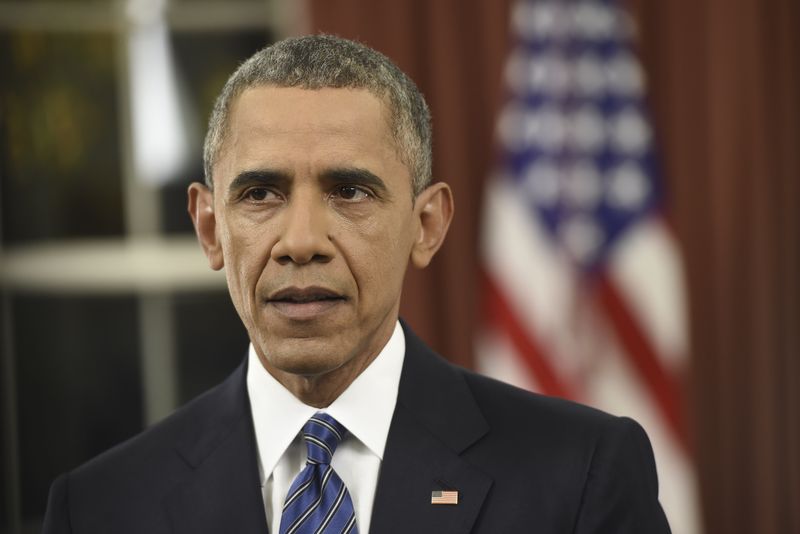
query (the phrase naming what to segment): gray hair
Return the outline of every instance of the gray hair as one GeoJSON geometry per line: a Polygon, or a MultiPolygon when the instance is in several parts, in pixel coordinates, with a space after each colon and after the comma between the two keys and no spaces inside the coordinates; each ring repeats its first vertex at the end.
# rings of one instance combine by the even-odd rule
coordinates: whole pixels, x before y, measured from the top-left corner
{"type": "Polygon", "coordinates": [[[360,43],[329,35],[313,35],[283,40],[261,50],[249,58],[231,75],[217,99],[210,117],[208,130],[204,145],[204,167],[206,184],[213,189],[213,168],[219,157],[228,132],[232,104],[246,89],[259,86],[296,87],[307,89],[335,88],[365,89],[386,103],[389,113],[389,125],[399,159],[404,163],[412,177],[412,187],[415,197],[430,184],[432,172],[432,141],[430,112],[424,98],[412,80],[384,55],[360,43]]]}

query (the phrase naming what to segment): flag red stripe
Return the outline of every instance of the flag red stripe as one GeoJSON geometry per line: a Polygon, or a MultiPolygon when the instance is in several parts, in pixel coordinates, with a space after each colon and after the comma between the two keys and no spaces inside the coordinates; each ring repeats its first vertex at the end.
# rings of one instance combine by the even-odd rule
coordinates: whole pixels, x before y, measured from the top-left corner
{"type": "Polygon", "coordinates": [[[681,393],[677,380],[664,368],[655,349],[645,335],[614,284],[604,274],[597,278],[598,296],[619,340],[639,375],[650,391],[666,423],[684,450],[688,452],[688,440],[684,418],[679,401],[681,393]]]}
{"type": "Polygon", "coordinates": [[[575,397],[568,386],[562,381],[539,349],[530,332],[524,327],[520,323],[502,292],[488,272],[483,271],[486,321],[498,329],[506,333],[513,346],[523,361],[530,369],[540,387],[540,392],[547,395],[574,399],[575,397]]]}

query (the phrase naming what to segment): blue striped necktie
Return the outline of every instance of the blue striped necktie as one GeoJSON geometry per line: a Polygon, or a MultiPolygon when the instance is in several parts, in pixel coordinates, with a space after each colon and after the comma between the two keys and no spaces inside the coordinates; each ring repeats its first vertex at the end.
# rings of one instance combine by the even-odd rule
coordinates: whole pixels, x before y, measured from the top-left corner
{"type": "Polygon", "coordinates": [[[332,457],[338,445],[348,431],[330,415],[318,411],[303,427],[303,437],[307,447],[307,462],[305,467],[295,479],[290,488],[283,508],[280,527],[280,534],[357,534],[354,506],[346,486],[330,465],[332,457]]]}

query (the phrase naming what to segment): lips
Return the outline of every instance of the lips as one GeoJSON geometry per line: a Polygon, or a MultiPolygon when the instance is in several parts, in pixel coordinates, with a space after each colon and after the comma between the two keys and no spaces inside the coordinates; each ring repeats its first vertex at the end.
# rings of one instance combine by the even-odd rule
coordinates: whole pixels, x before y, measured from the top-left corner
{"type": "Polygon", "coordinates": [[[340,304],[346,301],[346,297],[335,291],[327,288],[317,286],[305,287],[307,288],[290,287],[279,290],[269,295],[266,300],[268,305],[286,317],[297,320],[306,320],[315,318],[331,310],[340,304]]]}
{"type": "Polygon", "coordinates": [[[269,296],[267,301],[272,302],[308,303],[309,302],[331,300],[343,300],[344,298],[341,294],[326,288],[315,286],[304,288],[293,287],[285,288],[275,292],[269,296]]]}

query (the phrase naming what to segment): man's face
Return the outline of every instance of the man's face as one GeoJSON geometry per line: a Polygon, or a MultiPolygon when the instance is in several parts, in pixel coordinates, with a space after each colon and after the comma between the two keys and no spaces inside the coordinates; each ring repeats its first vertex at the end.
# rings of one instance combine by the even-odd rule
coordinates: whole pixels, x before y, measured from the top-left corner
{"type": "Polygon", "coordinates": [[[220,256],[216,263],[211,254],[212,267],[225,267],[230,294],[265,367],[273,373],[311,376],[323,374],[347,366],[364,368],[390,337],[398,314],[402,282],[412,249],[420,234],[419,209],[412,200],[411,178],[405,165],[399,160],[388,126],[387,110],[382,102],[366,90],[259,87],[246,90],[233,105],[228,136],[214,174],[213,210],[220,256]]]}

